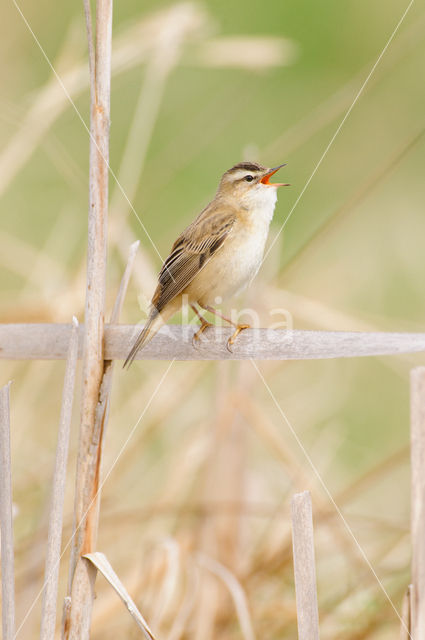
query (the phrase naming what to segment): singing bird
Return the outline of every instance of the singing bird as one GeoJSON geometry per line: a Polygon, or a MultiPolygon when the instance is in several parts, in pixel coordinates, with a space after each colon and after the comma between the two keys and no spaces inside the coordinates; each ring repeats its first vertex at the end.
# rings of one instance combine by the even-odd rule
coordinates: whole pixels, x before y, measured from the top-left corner
{"type": "Polygon", "coordinates": [[[277,187],[290,185],[282,183],[271,183],[270,179],[284,164],[269,169],[253,162],[240,162],[223,174],[215,197],[198,216],[180,235],[175,242],[159,273],[158,284],[152,299],[147,320],[125,361],[124,367],[131,364],[139,350],[147,344],[167,320],[181,308],[184,296],[201,322],[200,329],[194,334],[194,340],[198,339],[204,330],[211,325],[201,314],[198,307],[219,316],[235,327],[235,332],[229,339],[227,345],[229,349],[238,334],[250,325],[236,323],[218,313],[213,305],[218,297],[223,300],[239,293],[256,275],[261,265],[267,238],[277,199],[277,187]]]}

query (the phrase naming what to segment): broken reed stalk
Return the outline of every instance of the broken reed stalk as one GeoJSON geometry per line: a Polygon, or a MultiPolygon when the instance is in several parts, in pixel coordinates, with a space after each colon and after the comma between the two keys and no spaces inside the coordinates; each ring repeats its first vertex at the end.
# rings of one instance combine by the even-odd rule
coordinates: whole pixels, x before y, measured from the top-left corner
{"type": "Polygon", "coordinates": [[[96,544],[98,520],[98,494],[99,472],[102,448],[103,423],[99,424],[95,418],[104,370],[104,319],[106,276],[107,241],[108,179],[110,108],[111,41],[112,31],[112,0],[96,0],[96,15],[95,45],[93,39],[89,0],[85,0],[90,66],[91,94],[90,141],[90,182],[88,236],[87,277],[83,366],[83,381],[79,446],[76,483],[75,510],[74,514],[76,530],[72,549],[70,570],[72,587],[69,620],[64,621],[64,636],[73,640],[88,640],[89,636],[96,570],[82,555],[91,552],[96,544]]]}
{"type": "Polygon", "coordinates": [[[52,494],[49,518],[48,533],[45,567],[45,578],[42,606],[40,640],[51,640],[55,635],[58,583],[62,535],[63,512],[70,432],[75,383],[75,379],[78,353],[78,321],[74,317],[68,352],[65,374],[55,462],[55,467],[52,482],[52,494]]]}
{"type": "Polygon", "coordinates": [[[411,504],[412,574],[411,597],[410,601],[411,635],[416,640],[425,638],[425,476],[424,472],[425,466],[425,367],[416,367],[411,373],[411,504]]]}
{"type": "Polygon", "coordinates": [[[319,626],[316,581],[313,522],[312,517],[312,506],[310,493],[306,491],[294,495],[291,502],[291,507],[293,538],[293,550],[298,629],[298,640],[319,640],[319,626]]]}
{"type": "Polygon", "coordinates": [[[2,595],[2,620],[3,640],[13,640],[15,636],[15,593],[14,570],[13,523],[13,512],[11,473],[10,423],[10,383],[0,388],[0,512],[1,548],[1,573],[2,595]]]}

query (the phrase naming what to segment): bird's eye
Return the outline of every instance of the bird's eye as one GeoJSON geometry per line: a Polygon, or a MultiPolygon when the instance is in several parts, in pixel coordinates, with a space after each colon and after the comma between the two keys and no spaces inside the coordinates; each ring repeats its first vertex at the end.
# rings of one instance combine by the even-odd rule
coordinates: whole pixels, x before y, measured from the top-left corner
{"type": "Polygon", "coordinates": [[[252,175],[249,175],[245,176],[245,181],[250,182],[251,182],[255,179],[254,178],[252,175]]]}

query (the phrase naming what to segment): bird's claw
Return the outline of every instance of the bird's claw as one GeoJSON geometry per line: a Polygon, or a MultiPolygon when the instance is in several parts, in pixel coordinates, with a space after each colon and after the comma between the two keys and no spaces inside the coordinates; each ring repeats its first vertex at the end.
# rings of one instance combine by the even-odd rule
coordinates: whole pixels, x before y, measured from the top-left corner
{"type": "Polygon", "coordinates": [[[235,332],[229,338],[227,341],[227,349],[230,353],[234,353],[231,347],[234,343],[238,335],[244,330],[250,328],[250,324],[239,324],[241,325],[237,325],[235,332]]]}
{"type": "Polygon", "coordinates": [[[200,327],[194,334],[192,338],[192,346],[195,347],[195,343],[200,340],[201,336],[204,332],[208,328],[213,326],[213,324],[208,322],[205,320],[203,320],[200,327]]]}

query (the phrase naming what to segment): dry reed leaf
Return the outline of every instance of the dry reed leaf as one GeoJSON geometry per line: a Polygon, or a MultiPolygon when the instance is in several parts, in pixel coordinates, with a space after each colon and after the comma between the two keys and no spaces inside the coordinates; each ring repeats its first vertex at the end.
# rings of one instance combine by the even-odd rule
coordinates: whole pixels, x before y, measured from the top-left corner
{"type": "Polygon", "coordinates": [[[106,556],[100,552],[95,552],[82,556],[87,559],[98,569],[115,590],[118,595],[126,606],[130,614],[133,618],[148,640],[155,640],[155,637],[149,626],[135,604],[117,575],[110,564],[106,556]]]}

